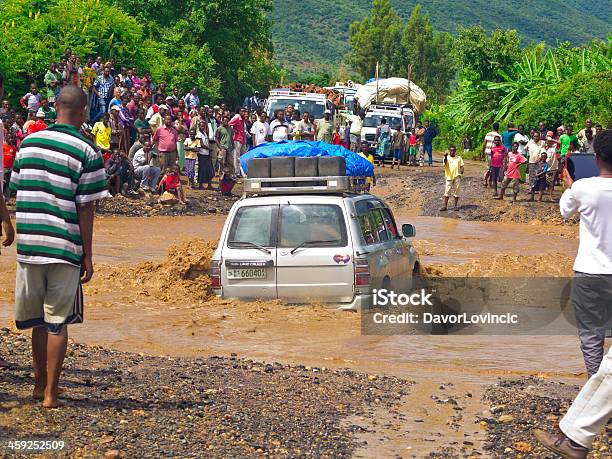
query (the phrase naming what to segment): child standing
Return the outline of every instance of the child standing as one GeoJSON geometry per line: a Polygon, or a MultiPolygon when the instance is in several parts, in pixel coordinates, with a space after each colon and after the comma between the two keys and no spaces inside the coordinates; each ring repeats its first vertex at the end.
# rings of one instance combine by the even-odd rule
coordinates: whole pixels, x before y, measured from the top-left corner
{"type": "Polygon", "coordinates": [[[500,194],[496,199],[503,200],[507,187],[512,183],[513,191],[513,202],[517,202],[517,197],[520,190],[520,173],[519,166],[528,160],[518,151],[519,146],[518,142],[512,142],[512,150],[508,155],[508,161],[504,181],[502,182],[502,186],[500,194]]]}
{"type": "Polygon", "coordinates": [[[459,191],[461,178],[464,172],[464,162],[461,156],[456,156],[456,148],[454,145],[450,145],[448,151],[444,157],[445,181],[444,205],[439,211],[445,211],[447,210],[450,193],[453,192],[454,200],[454,210],[458,210],[459,191]]]}
{"type": "Polygon", "coordinates": [[[398,171],[403,160],[404,153],[405,147],[405,140],[406,136],[401,130],[399,127],[393,136],[393,156],[391,168],[393,168],[397,160],[398,171]]]}
{"type": "Polygon", "coordinates": [[[417,152],[417,136],[414,132],[410,132],[409,137],[409,164],[412,165],[416,166],[417,164],[416,156],[417,152]]]}
{"type": "Polygon", "coordinates": [[[501,136],[494,136],[493,145],[491,148],[491,154],[489,170],[489,178],[494,190],[494,197],[498,196],[497,188],[498,184],[498,181],[501,181],[503,169],[507,161],[507,155],[508,153],[506,147],[502,145],[501,136]]]}
{"type": "Polygon", "coordinates": [[[550,168],[547,162],[547,153],[542,150],[535,175],[534,183],[530,191],[531,197],[529,201],[533,203],[535,193],[539,191],[539,201],[543,201],[543,196],[546,186],[546,176],[550,168]]]}
{"type": "MultiPolygon", "coordinates": [[[[369,143],[366,140],[361,142],[360,150],[358,154],[365,159],[366,159],[374,166],[375,159],[370,149],[369,143]]],[[[373,177],[367,177],[366,182],[366,191],[370,191],[370,186],[376,186],[376,177],[374,172],[373,177]]]]}
{"type": "Polygon", "coordinates": [[[185,173],[188,178],[189,184],[191,188],[195,188],[195,166],[199,149],[199,139],[196,139],[196,135],[195,131],[190,130],[186,132],[187,136],[184,143],[185,157],[185,173]]]}

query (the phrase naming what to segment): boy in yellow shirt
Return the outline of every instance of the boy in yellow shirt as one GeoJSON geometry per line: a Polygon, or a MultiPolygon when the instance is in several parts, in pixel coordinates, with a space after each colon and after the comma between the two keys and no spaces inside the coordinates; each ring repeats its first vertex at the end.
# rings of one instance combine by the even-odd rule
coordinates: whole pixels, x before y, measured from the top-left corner
{"type": "Polygon", "coordinates": [[[450,145],[447,152],[444,156],[445,180],[444,206],[439,211],[446,211],[451,191],[453,192],[454,200],[454,210],[458,210],[459,191],[461,178],[464,172],[464,162],[462,157],[456,155],[456,148],[454,145],[450,145]]]}

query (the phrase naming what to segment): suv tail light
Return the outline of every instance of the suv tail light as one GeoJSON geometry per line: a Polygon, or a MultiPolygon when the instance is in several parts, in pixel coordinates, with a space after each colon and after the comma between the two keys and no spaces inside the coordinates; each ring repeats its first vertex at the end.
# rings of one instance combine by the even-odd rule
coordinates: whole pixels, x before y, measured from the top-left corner
{"type": "Polygon", "coordinates": [[[370,286],[370,274],[369,263],[367,259],[361,258],[356,258],[355,261],[355,286],[357,287],[370,286]]]}
{"type": "Polygon", "coordinates": [[[220,261],[218,260],[212,260],[211,263],[210,270],[210,274],[211,284],[212,288],[220,288],[221,286],[221,272],[220,261]]]}

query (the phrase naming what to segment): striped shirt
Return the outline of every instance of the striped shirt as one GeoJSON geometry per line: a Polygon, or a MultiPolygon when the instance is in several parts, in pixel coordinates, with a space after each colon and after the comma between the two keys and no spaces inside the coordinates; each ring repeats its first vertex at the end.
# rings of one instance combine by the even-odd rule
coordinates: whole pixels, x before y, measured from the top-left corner
{"type": "Polygon", "coordinates": [[[10,186],[12,190],[17,192],[16,203],[17,256],[19,262],[34,264],[65,263],[81,266],[83,251],[77,209],[77,205],[105,198],[108,194],[105,174],[102,157],[85,138],[80,135],[75,127],[65,124],[55,124],[46,130],[28,136],[22,143],[14,164],[10,186]]]}
{"type": "Polygon", "coordinates": [[[484,140],[485,144],[485,148],[484,152],[485,158],[490,159],[491,152],[492,148],[494,145],[494,141],[495,137],[500,137],[501,140],[501,134],[500,134],[496,131],[492,131],[488,133],[487,133],[484,140]]]}

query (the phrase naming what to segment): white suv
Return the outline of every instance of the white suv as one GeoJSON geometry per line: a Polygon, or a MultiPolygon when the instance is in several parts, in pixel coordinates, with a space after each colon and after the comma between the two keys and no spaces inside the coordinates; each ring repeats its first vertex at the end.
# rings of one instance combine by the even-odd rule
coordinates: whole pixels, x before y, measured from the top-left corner
{"type": "MultiPolygon", "coordinates": [[[[246,179],[245,190],[258,190],[258,196],[244,197],[235,203],[228,216],[212,261],[211,272],[213,288],[216,294],[225,298],[253,299],[258,298],[281,299],[290,303],[309,303],[320,302],[332,307],[355,310],[372,306],[372,288],[384,288],[406,293],[412,289],[413,277],[419,273],[419,259],[410,239],[415,236],[415,228],[409,224],[404,224],[400,235],[392,213],[384,201],[370,194],[357,194],[341,190],[348,177],[316,177],[315,186],[274,187],[281,179],[246,179]]],[[[307,184],[307,179],[301,178],[296,183],[307,184]]]]}

